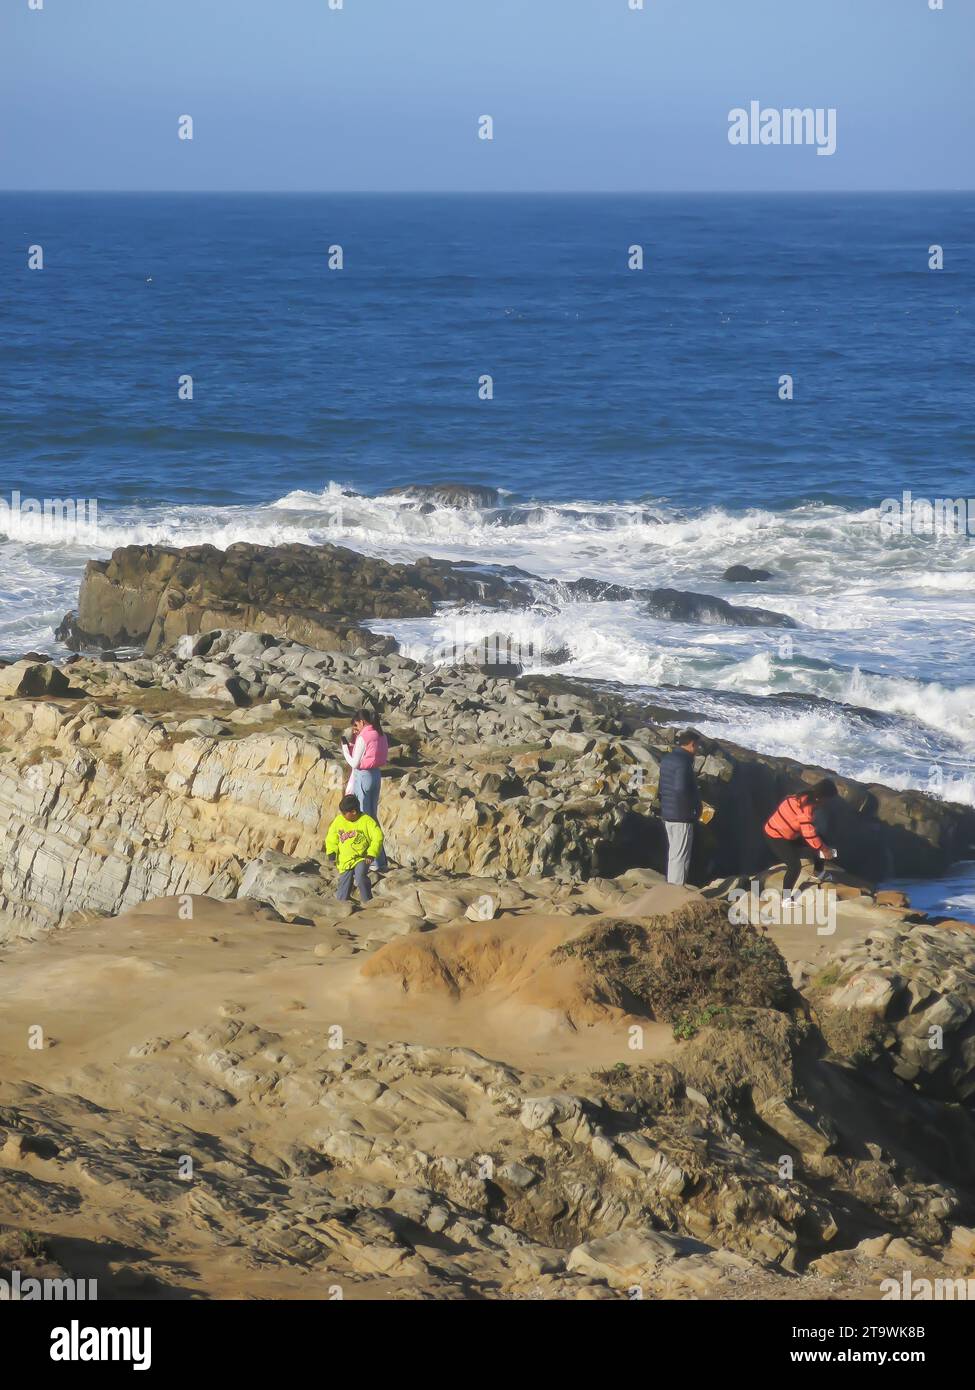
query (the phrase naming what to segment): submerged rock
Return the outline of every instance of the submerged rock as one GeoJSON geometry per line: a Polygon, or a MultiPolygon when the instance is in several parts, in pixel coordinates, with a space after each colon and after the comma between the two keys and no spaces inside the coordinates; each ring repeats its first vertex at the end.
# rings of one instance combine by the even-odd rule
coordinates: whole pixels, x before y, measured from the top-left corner
{"type": "Polygon", "coordinates": [[[663,588],[643,592],[647,599],[646,610],[650,616],[671,621],[732,626],[748,626],[796,628],[797,624],[791,617],[771,610],[733,605],[725,600],[705,594],[663,588]]]}
{"type": "Polygon", "coordinates": [[[404,487],[391,488],[384,491],[380,496],[402,496],[419,501],[429,501],[444,507],[467,510],[481,508],[497,507],[500,495],[496,488],[472,484],[445,482],[429,484],[414,484],[404,487]]]}
{"type": "Polygon", "coordinates": [[[741,564],[729,566],[722,576],[724,581],[734,583],[741,583],[762,582],[774,577],[772,572],[764,569],[754,568],[741,564]]]}

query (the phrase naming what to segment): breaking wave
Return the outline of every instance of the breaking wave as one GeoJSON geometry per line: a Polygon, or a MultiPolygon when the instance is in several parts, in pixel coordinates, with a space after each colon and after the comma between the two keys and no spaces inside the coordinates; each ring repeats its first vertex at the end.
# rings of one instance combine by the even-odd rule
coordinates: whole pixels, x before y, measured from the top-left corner
{"type": "Polygon", "coordinates": [[[428,555],[482,565],[512,566],[548,581],[585,577],[635,588],[669,586],[717,595],[735,603],[776,609],[797,621],[796,631],[706,627],[653,620],[639,601],[584,603],[545,584],[535,607],[518,613],[445,612],[430,620],[374,624],[398,637],[408,652],[421,657],[501,630],[523,649],[528,667],[628,686],[663,706],[695,709],[705,730],[762,751],[829,765],[853,775],[933,789],[939,775],[955,800],[975,800],[975,655],[970,638],[975,615],[975,550],[965,538],[892,537],[881,527],[879,509],[854,510],[819,502],[776,511],[709,506],[693,513],[650,498],[638,503],[595,502],[540,503],[499,489],[452,506],[409,490],[373,497],[334,481],[319,492],[295,491],[259,507],[158,505],[107,509],[69,534],[51,535],[39,518],[19,518],[15,536],[0,536],[0,649],[8,654],[53,643],[54,627],[74,601],[85,561],[127,544],[335,543],[397,562],[428,555]],[[760,584],[729,584],[723,573],[736,563],[769,569],[774,577],[760,584]]]}

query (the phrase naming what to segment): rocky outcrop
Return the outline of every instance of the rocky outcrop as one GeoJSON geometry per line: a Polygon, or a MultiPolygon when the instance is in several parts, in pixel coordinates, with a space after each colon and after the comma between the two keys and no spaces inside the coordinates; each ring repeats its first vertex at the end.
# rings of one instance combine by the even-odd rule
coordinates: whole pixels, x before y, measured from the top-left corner
{"type": "Polygon", "coordinates": [[[77,614],[67,616],[60,635],[76,649],[142,646],[151,653],[170,647],[181,637],[224,625],[254,631],[264,630],[338,651],[390,648],[388,639],[369,640],[355,619],[429,616],[438,602],[530,602],[532,595],[518,583],[484,573],[469,574],[445,561],[422,560],[411,565],[387,563],[338,546],[315,547],[296,544],[268,547],[239,543],[223,551],[208,545],[177,548],[132,545],[116,551],[108,561],[89,561],[82,581],[77,614]]]}
{"type": "MultiPolygon", "coordinates": [[[[661,884],[662,838],[654,807],[658,765],[673,732],[627,695],[553,677],[499,676],[498,643],[454,667],[427,668],[365,641],[353,613],[318,646],[288,638],[286,596],[265,588],[246,600],[248,555],[233,548],[227,587],[210,552],[119,552],[92,581],[91,602],[115,631],[175,645],[131,661],[76,659],[67,676],[34,657],[0,669],[0,905],[4,1001],[0,1027],[0,1267],[27,1243],[38,1268],[72,1272],[72,1259],[102,1243],[106,1293],[303,1297],[326,1288],[356,1297],[575,1299],[863,1296],[886,1271],[975,1277],[975,930],[929,922],[902,900],[846,878],[837,887],[847,938],[831,958],[807,965],[779,938],[731,915],[726,897],[738,874],[761,866],[760,825],[780,797],[824,772],[715,742],[696,769],[716,817],[697,837],[696,881],[727,871],[702,894],[661,884]],[[337,738],[360,706],[381,711],[395,747],[380,806],[393,863],[370,904],[337,903],[322,838],[348,776],[337,738]],[[242,627],[209,621],[223,603],[246,616],[242,627]],[[41,1028],[43,1052],[24,1049],[25,1028],[41,1028]]],[[[924,796],[842,780],[825,832],[848,869],[933,873],[971,848],[974,813],[924,796]]],[[[437,602],[437,584],[480,583],[483,576],[419,566],[409,602],[437,602]]],[[[331,557],[322,598],[346,561],[331,557]]]]}
{"type": "MultiPolygon", "coordinates": [[[[491,608],[528,607],[548,596],[605,601],[643,600],[653,616],[675,621],[742,626],[796,627],[792,618],[763,609],[733,605],[716,597],[667,589],[634,588],[585,577],[567,581],[546,581],[517,568],[423,559],[411,564],[393,564],[334,545],[312,546],[293,544],[271,547],[239,543],[223,551],[208,545],[179,548],[131,545],[115,551],[109,561],[89,561],[80,588],[78,609],[66,615],[56,635],[73,650],[143,647],[149,655],[173,647],[180,638],[222,627],[270,633],[326,650],[381,652],[396,649],[392,639],[377,637],[361,625],[361,619],[428,617],[443,603],[472,604],[491,608]]],[[[476,506],[477,488],[445,490],[435,490],[445,505],[476,506]]]]}
{"type": "MultiPolygon", "coordinates": [[[[237,712],[229,683],[204,668],[214,663],[173,663],[167,679],[179,707],[177,684],[192,669],[198,698],[227,711],[225,717],[184,708],[166,717],[106,700],[72,705],[18,701],[0,706],[0,910],[17,921],[48,927],[78,908],[116,913],[150,896],[197,893],[229,898],[237,893],[247,864],[270,847],[298,857],[321,856],[326,828],[349,775],[328,718],[341,728],[369,694],[363,686],[335,678],[335,655],[314,654],[334,675],[314,671],[316,696],[291,724],[278,702],[237,712]],[[314,707],[313,729],[301,724],[314,707]]],[[[405,747],[404,761],[388,770],[381,814],[391,854],[401,864],[504,877],[530,872],[578,879],[624,867],[629,844],[628,811],[609,792],[621,769],[609,774],[600,765],[606,753],[594,739],[579,740],[555,717],[539,751],[513,755],[474,754],[471,762],[419,760],[405,747]],[[528,787],[552,772],[576,793],[542,802],[528,787]],[[579,750],[588,748],[590,783],[580,779],[579,750]]],[[[454,695],[475,739],[479,728],[496,737],[502,713],[477,705],[468,686],[454,695]]],[[[446,697],[422,687],[411,692],[419,724],[439,707],[446,697]]],[[[302,680],[285,669],[283,686],[293,697],[302,680]]],[[[526,716],[524,730],[539,740],[539,722],[526,716]]],[[[137,678],[146,668],[136,662],[124,672],[137,678]]],[[[140,688],[136,698],[152,704],[140,688]]]]}
{"type": "Polygon", "coordinates": [[[758,754],[729,743],[715,744],[699,766],[705,798],[721,813],[698,837],[696,852],[699,875],[738,873],[769,862],[762,831],[765,820],[782,798],[826,776],[833,778],[841,795],[816,816],[825,841],[838,849],[839,864],[861,877],[874,882],[899,875],[923,877],[945,873],[952,862],[969,857],[975,844],[975,810],[912,791],[896,791],[881,784],[866,784],[839,775],[827,767],[812,767],[787,759],[758,754]]]}
{"type": "MultiPolygon", "coordinates": [[[[823,969],[789,975],[772,939],[732,920],[723,901],[665,887],[641,861],[660,852],[650,837],[656,768],[670,731],[642,722],[623,695],[586,693],[557,678],[496,679],[467,668],[426,670],[402,657],[323,652],[265,634],[220,629],[185,640],[179,651],[127,662],[73,662],[71,693],[0,699],[0,911],[13,926],[4,944],[5,1007],[17,1004],[17,970],[39,951],[38,972],[22,984],[33,1022],[43,979],[44,1017],[59,1020],[57,1084],[0,1089],[0,1168],[8,1175],[0,1220],[56,1232],[86,1193],[86,1220],[110,1243],[144,1251],[138,1277],[171,1279],[172,1260],[233,1242],[272,1280],[328,1277],[352,1288],[422,1289],[422,1297],[619,1297],[637,1285],[652,1297],[739,1296],[795,1279],[804,1297],[823,1292],[830,1258],[852,1288],[869,1281],[867,1251],[905,1248],[923,1269],[960,1269],[973,1217],[975,932],[914,921],[905,903],[866,907],[868,932],[823,969]],[[347,775],[336,737],[361,704],[382,707],[396,750],[381,802],[394,867],[368,907],[337,901],[321,840],[347,775]],[[514,1021],[580,1038],[578,1063],[538,1073],[535,1035],[532,1066],[470,1046],[469,1029],[505,1039],[514,1021]],[[445,997],[454,1027],[464,1046],[423,1039],[445,997]],[[591,1063],[587,1029],[598,1029],[620,1049],[612,1066],[591,1063]],[[71,1008],[104,1026],[104,1037],[78,1050],[71,1008]],[[395,1039],[411,1038],[404,1006],[412,1005],[420,1040],[393,1041],[375,1025],[395,1007],[395,1039]],[[172,1168],[170,1155],[192,1155],[197,1175],[189,1187],[172,1168]],[[109,1200],[92,1208],[91,1177],[109,1200]]],[[[757,797],[806,770],[773,767],[719,745],[699,766],[706,792],[729,822],[741,819],[743,786],[757,797]]],[[[880,835],[946,834],[952,810],[892,793],[869,810],[880,835]]],[[[24,1057],[22,1016],[14,1010],[7,1056],[24,1057]]],[[[853,823],[864,814],[849,783],[843,801],[853,823]]]]}
{"type": "Polygon", "coordinates": [[[771,610],[731,604],[725,600],[713,596],[667,588],[640,591],[640,597],[646,598],[646,611],[651,617],[678,622],[744,627],[763,627],[794,628],[798,626],[791,617],[771,610]]]}
{"type": "Polygon", "coordinates": [[[846,1043],[863,1053],[887,1057],[897,1077],[940,1099],[970,1101],[975,1094],[975,929],[967,924],[890,923],[871,927],[862,939],[832,955],[821,971],[809,980],[808,989],[828,1029],[836,1029],[839,1047],[846,1043]]]}
{"type": "MultiPolygon", "coordinates": [[[[265,634],[220,630],[185,639],[177,652],[126,662],[74,662],[71,697],[0,700],[0,909],[18,921],[48,927],[76,908],[116,912],[149,896],[178,892],[235,896],[247,864],[269,849],[304,858],[321,854],[326,823],[347,780],[338,738],[360,706],[381,710],[397,751],[383,788],[382,817],[393,859],[407,867],[507,879],[530,873],[576,883],[663,862],[663,834],[654,812],[658,760],[672,744],[672,732],[646,721],[639,708],[620,696],[594,694],[559,678],[499,679],[467,667],[426,669],[402,657],[324,652],[265,634]]],[[[973,814],[917,794],[866,788],[840,779],[842,800],[829,833],[848,869],[863,872],[889,858],[902,874],[933,872],[963,853],[973,814]]],[[[755,870],[768,862],[764,845],[753,844],[776,800],[819,771],[717,745],[698,766],[704,793],[718,813],[696,839],[696,881],[755,870]]]]}
{"type": "MultiPolygon", "coordinates": [[[[841,865],[871,882],[899,875],[923,877],[943,874],[951,863],[975,854],[975,809],[934,798],[917,791],[897,791],[883,785],[842,777],[829,767],[804,765],[795,760],[757,753],[725,740],[711,740],[695,766],[705,800],[716,808],[715,820],[695,833],[693,880],[702,883],[718,875],[748,873],[770,862],[761,827],[782,798],[825,776],[833,778],[841,794],[820,816],[820,828],[828,843],[838,848],[841,865]]],[[[653,808],[656,791],[656,767],[661,753],[669,746],[673,731],[654,727],[662,720],[693,725],[696,713],[691,703],[669,709],[646,705],[617,689],[595,691],[579,679],[531,675],[518,682],[518,688],[570,708],[582,709],[605,730],[611,730],[643,767],[630,775],[630,787],[638,783],[637,811],[653,808]],[[643,744],[650,750],[643,757],[633,746],[643,744]]]]}

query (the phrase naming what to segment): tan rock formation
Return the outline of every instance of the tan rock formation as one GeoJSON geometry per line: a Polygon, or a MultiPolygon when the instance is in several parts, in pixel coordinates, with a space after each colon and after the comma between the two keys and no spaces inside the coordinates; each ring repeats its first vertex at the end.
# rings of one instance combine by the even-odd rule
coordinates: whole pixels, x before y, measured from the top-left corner
{"type": "Polygon", "coordinates": [[[173,645],[179,637],[222,625],[261,631],[344,650],[369,644],[367,633],[354,643],[355,617],[428,616],[438,601],[502,601],[514,596],[530,598],[523,586],[466,574],[444,561],[424,560],[411,565],[393,564],[333,545],[315,547],[296,544],[268,547],[238,542],[224,551],[208,545],[178,548],[133,545],[117,550],[108,561],[89,561],[81,586],[77,616],[68,620],[66,632],[75,646],[143,646],[151,653],[173,645]]]}

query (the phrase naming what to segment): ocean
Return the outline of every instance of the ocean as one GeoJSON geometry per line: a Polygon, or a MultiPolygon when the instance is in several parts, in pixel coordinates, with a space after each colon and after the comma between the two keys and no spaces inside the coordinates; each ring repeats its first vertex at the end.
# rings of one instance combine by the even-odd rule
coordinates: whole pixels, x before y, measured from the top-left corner
{"type": "MultiPolygon", "coordinates": [[[[0,500],[78,498],[83,521],[58,535],[21,512],[0,523],[0,654],[57,649],[53,629],[75,600],[84,561],[126,543],[337,542],[394,560],[430,555],[520,568],[551,579],[580,577],[694,590],[790,614],[796,630],[690,626],[650,620],[636,603],[551,602],[512,617],[476,612],[384,624],[414,656],[503,627],[533,651],[562,649],[560,672],[623,684],[671,704],[679,687],[705,732],[863,777],[975,804],[975,550],[969,534],[883,526],[884,502],[973,495],[974,195],[944,194],[885,196],[0,195],[0,500]],[[441,480],[481,484],[497,491],[488,507],[417,511],[394,490],[441,480]],[[772,570],[767,583],[735,586],[721,576],[735,562],[772,570]],[[28,268],[29,247],[42,247],[43,269],[28,268]],[[932,246],[943,246],[943,269],[929,269],[932,246]]],[[[975,872],[962,865],[929,906],[975,912],[975,872]]]]}

